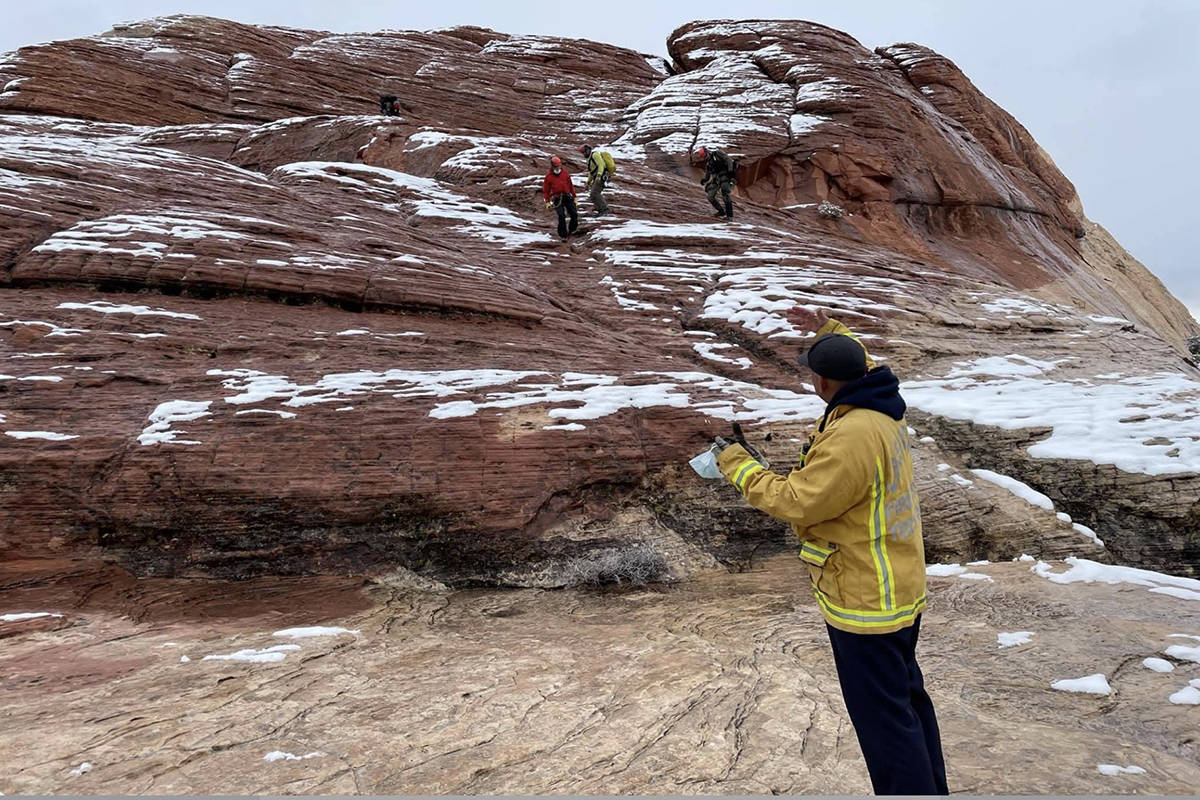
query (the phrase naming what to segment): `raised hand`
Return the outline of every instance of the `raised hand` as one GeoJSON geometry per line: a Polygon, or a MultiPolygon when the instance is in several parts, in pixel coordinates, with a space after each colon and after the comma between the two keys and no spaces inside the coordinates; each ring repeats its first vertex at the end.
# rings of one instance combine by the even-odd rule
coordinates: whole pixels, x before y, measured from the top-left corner
{"type": "Polygon", "coordinates": [[[825,310],[819,307],[795,305],[786,312],[786,318],[792,325],[804,331],[814,332],[821,328],[830,319],[825,310]]]}

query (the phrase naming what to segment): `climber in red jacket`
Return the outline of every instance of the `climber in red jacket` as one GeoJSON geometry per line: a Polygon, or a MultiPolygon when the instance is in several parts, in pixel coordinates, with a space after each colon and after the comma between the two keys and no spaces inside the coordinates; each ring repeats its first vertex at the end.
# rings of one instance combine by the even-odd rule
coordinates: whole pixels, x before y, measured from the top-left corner
{"type": "Polygon", "coordinates": [[[551,158],[551,169],[546,173],[543,183],[543,193],[547,208],[555,207],[558,218],[558,235],[565,241],[570,233],[574,233],[578,226],[578,212],[576,202],[576,193],[570,175],[562,165],[562,161],[557,155],[551,158]],[[569,230],[566,220],[568,212],[570,216],[569,230]]]}

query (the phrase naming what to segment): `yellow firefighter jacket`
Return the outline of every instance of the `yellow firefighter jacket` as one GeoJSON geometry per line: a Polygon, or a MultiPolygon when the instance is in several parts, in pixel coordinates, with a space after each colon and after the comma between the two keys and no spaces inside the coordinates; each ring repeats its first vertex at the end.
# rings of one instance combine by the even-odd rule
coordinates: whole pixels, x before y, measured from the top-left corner
{"type": "MultiPolygon", "coordinates": [[[[807,565],[816,599],[827,622],[837,629],[857,633],[888,633],[911,625],[926,604],[925,566],[919,504],[914,484],[908,432],[896,379],[887,367],[877,367],[861,379],[845,386],[829,405],[797,467],[786,477],[767,470],[738,444],[727,447],[718,458],[719,468],[752,506],[790,524],[801,543],[800,558],[807,565]]],[[[846,332],[837,323],[827,332],[846,332]]]]}

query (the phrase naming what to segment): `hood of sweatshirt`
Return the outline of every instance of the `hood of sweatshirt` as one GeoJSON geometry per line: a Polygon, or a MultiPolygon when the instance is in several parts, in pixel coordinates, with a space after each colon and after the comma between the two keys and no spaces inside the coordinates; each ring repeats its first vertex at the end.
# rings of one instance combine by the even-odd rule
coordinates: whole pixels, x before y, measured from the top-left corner
{"type": "MultiPolygon", "coordinates": [[[[884,414],[898,421],[903,419],[907,406],[899,392],[899,382],[888,366],[880,366],[869,371],[865,376],[842,387],[834,396],[828,404],[825,413],[825,417],[838,406],[846,405],[873,410],[884,414]]],[[[823,417],[821,425],[823,430],[825,422],[823,417]]]]}

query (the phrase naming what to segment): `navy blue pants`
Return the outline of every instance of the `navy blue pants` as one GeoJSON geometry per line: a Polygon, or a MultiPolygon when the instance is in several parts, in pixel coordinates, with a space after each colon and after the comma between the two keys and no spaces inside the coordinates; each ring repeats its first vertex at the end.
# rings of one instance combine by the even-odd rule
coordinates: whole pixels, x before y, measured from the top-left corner
{"type": "Polygon", "coordinates": [[[860,634],[844,632],[827,625],[843,697],[864,756],[875,795],[948,795],[940,737],[933,704],[925,689],[915,653],[921,623],[919,615],[914,625],[889,634],[860,634]]]}

